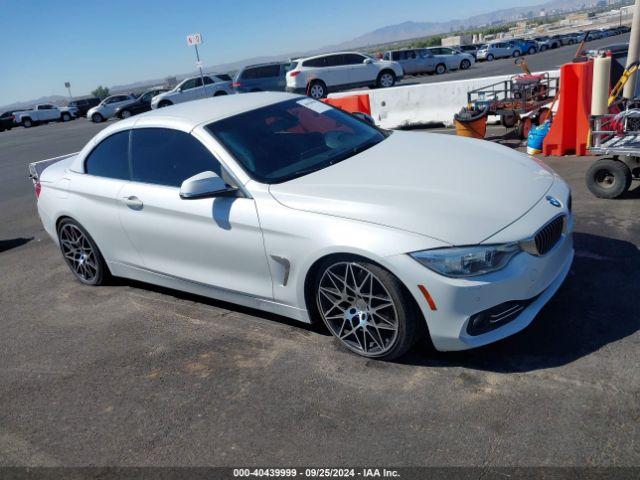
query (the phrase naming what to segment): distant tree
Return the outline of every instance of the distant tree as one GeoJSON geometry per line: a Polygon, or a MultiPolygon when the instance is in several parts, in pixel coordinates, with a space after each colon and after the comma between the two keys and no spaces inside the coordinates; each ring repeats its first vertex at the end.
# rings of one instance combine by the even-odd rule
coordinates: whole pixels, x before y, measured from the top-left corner
{"type": "Polygon", "coordinates": [[[110,94],[108,87],[104,87],[101,85],[91,92],[93,96],[97,97],[101,100],[109,96],[110,94]]]}

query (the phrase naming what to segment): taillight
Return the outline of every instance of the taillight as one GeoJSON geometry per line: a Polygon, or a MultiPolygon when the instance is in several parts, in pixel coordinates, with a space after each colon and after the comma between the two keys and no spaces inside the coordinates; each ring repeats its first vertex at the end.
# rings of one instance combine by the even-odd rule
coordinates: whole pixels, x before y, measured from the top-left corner
{"type": "Polygon", "coordinates": [[[299,75],[300,73],[300,71],[290,71],[289,74],[290,77],[295,77],[299,75]]]}
{"type": "Polygon", "coordinates": [[[37,180],[34,184],[34,186],[36,198],[39,198],[41,191],[42,188],[40,182],[38,181],[37,180]]]}
{"type": "Polygon", "coordinates": [[[232,87],[235,88],[241,87],[241,83],[239,82],[234,82],[233,84],[232,82],[232,87]]]}

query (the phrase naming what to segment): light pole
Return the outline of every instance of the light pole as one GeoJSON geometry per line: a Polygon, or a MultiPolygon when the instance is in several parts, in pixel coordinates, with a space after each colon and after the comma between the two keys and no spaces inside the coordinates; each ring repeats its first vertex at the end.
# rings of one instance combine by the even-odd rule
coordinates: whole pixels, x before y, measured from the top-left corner
{"type": "MultiPolygon", "coordinates": [[[[629,43],[629,47],[627,59],[627,67],[639,60],[640,56],[640,0],[636,0],[633,12],[633,17],[629,43]]],[[[624,87],[623,96],[627,99],[633,99],[635,94],[636,81],[637,77],[636,72],[629,77],[629,79],[624,87]]]]}
{"type": "Polygon", "coordinates": [[[70,86],[71,86],[70,82],[65,82],[65,86],[68,90],[69,96],[71,100],[73,98],[71,93],[70,86]]]}

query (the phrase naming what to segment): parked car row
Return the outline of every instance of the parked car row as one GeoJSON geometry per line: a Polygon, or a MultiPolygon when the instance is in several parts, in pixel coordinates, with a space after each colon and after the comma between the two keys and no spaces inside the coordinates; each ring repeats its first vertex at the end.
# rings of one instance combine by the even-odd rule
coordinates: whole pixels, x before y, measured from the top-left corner
{"type": "Polygon", "coordinates": [[[429,47],[431,48],[404,49],[388,51],[383,54],[384,61],[393,61],[399,63],[402,67],[405,74],[409,75],[413,75],[425,73],[429,74],[434,73],[440,75],[452,70],[465,70],[469,68],[474,64],[476,60],[473,54],[447,47],[429,47]]]}

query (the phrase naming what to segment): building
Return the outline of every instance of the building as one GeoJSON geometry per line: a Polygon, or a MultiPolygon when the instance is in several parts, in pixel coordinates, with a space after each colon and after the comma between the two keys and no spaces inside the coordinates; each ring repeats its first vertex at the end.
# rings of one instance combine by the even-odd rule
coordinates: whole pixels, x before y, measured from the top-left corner
{"type": "Polygon", "coordinates": [[[455,35],[451,36],[442,38],[441,43],[442,46],[451,47],[456,47],[462,45],[467,45],[472,43],[473,39],[472,35],[455,35]]]}

